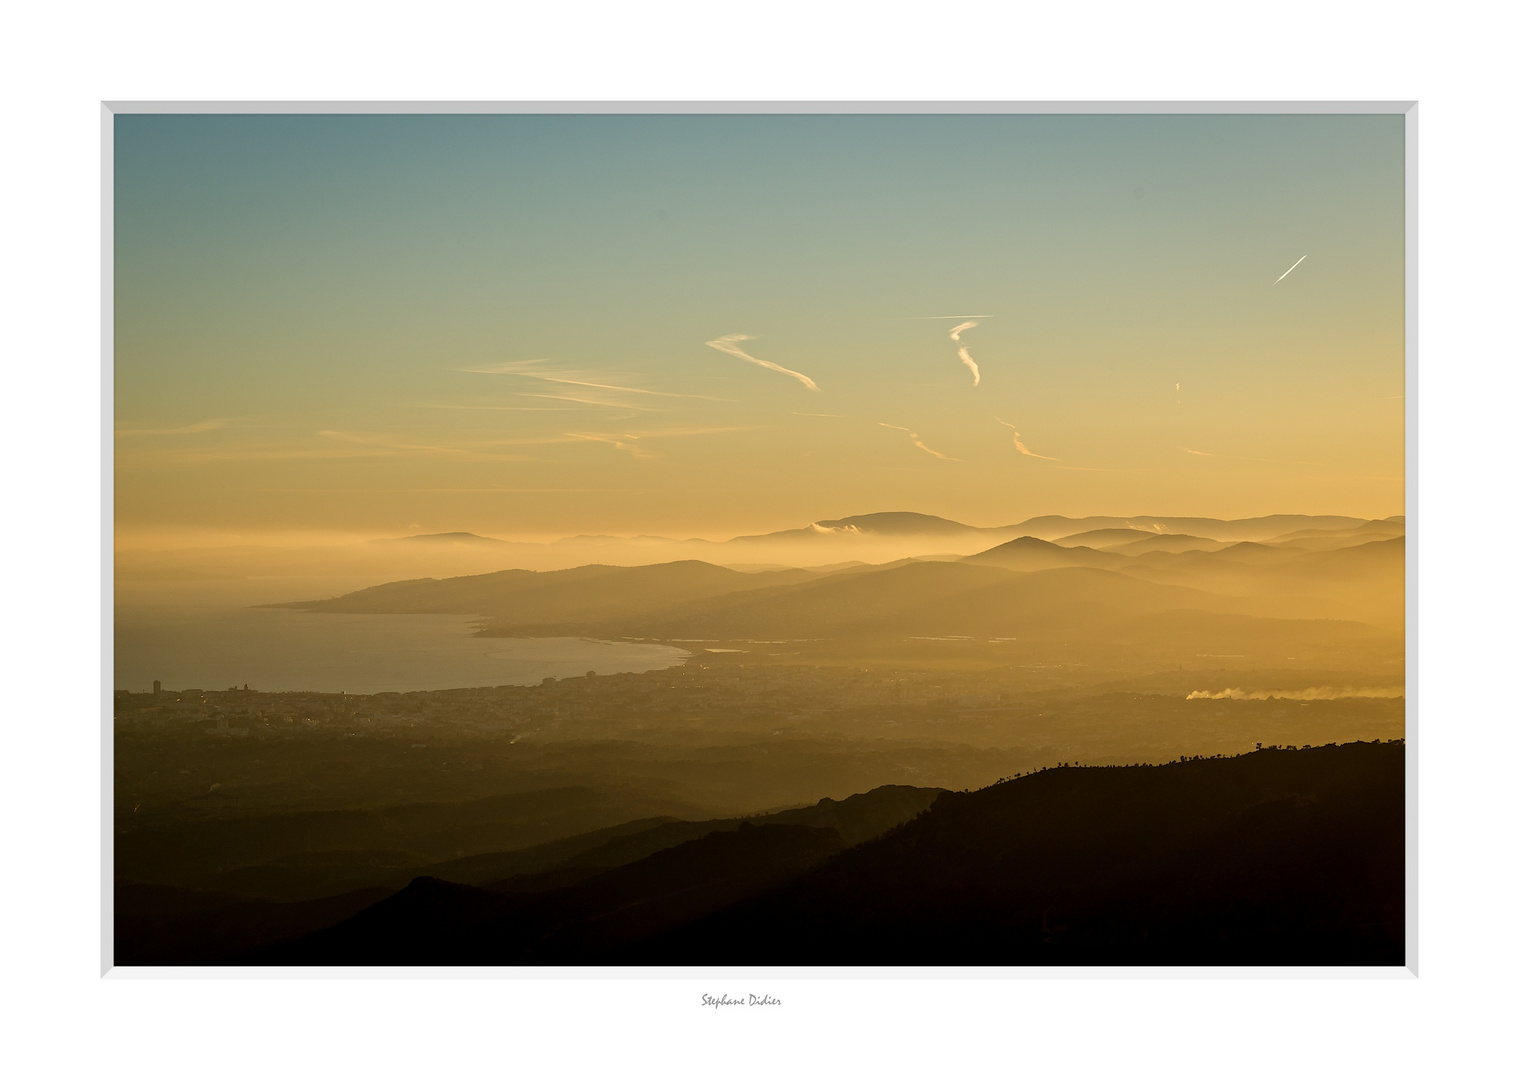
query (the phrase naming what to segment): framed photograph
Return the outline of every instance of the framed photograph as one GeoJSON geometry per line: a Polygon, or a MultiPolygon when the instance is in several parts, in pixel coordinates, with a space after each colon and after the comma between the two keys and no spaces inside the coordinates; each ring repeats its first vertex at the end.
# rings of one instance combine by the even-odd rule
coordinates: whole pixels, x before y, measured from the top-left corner
{"type": "MultiPolygon", "coordinates": [[[[1413,961],[1406,644],[1413,129],[1408,103],[1270,106],[621,105],[599,107],[115,106],[107,122],[114,601],[108,962],[123,967],[1096,969],[1403,968],[1413,961]]],[[[712,993],[711,1009],[771,1003],[712,993]]]]}

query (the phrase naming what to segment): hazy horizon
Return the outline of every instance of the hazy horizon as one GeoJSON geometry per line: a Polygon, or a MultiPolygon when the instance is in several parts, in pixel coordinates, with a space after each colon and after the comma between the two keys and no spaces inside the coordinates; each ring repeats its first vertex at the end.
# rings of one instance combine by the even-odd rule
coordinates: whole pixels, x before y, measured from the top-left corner
{"type": "Polygon", "coordinates": [[[186,548],[262,545],[281,547],[331,546],[368,543],[377,540],[425,538],[465,535],[522,544],[549,544],[585,537],[604,537],[627,540],[657,539],[681,542],[694,540],[720,544],[734,539],[809,527],[820,521],[845,519],[877,513],[922,513],[979,529],[1009,528],[1036,518],[1064,517],[1079,521],[1088,517],[1133,518],[1212,518],[1228,521],[1273,517],[1344,516],[1371,521],[1403,517],[1402,509],[1384,514],[1355,514],[1325,510],[1312,514],[1300,511],[1280,510],[1224,518],[1197,513],[1159,513],[1148,511],[1122,513],[1093,511],[1090,515],[1046,512],[1025,515],[1013,520],[967,520],[946,515],[899,508],[888,510],[851,512],[805,520],[788,519],[739,531],[727,530],[667,535],[644,532],[579,531],[548,531],[532,533],[483,532],[467,529],[440,528],[423,532],[353,532],[274,530],[223,531],[206,529],[146,530],[116,530],[116,551],[165,551],[186,548]]]}

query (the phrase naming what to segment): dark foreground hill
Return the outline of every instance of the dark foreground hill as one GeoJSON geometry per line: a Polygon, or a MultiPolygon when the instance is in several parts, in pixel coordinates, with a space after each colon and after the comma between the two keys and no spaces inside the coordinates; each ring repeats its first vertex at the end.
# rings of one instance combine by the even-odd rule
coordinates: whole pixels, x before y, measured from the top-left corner
{"type": "Polygon", "coordinates": [[[1399,965],[1404,962],[1404,751],[1401,742],[1262,751],[1231,759],[1190,760],[1163,766],[1052,769],[976,791],[941,795],[928,811],[879,837],[851,846],[837,830],[809,824],[767,824],[714,832],[561,887],[515,878],[479,888],[425,877],[329,929],[243,960],[285,964],[1078,965],[1088,964],[1399,965]]]}
{"type": "MultiPolygon", "coordinates": [[[[675,880],[650,856],[686,844],[686,861],[708,849],[689,844],[715,833],[750,832],[757,826],[801,827],[835,849],[879,836],[928,808],[943,789],[887,785],[838,801],[826,797],[816,804],[749,817],[687,820],[664,816],[644,818],[544,842],[439,861],[438,851],[477,838],[523,839],[540,831],[602,816],[615,806],[588,789],[555,789],[460,803],[392,806],[374,813],[277,815],[242,821],[131,834],[118,839],[118,874],[144,871],[174,869],[175,885],[118,879],[115,891],[115,962],[129,965],[216,964],[313,934],[375,905],[422,875],[438,886],[473,885],[516,895],[553,892],[633,863],[649,863],[632,878],[643,882],[647,899],[675,880]],[[334,849],[333,843],[374,841],[382,836],[416,850],[334,849]],[[529,828],[503,831],[497,818],[514,810],[529,828]],[[176,850],[181,860],[171,868],[161,864],[176,850]]],[[[739,894],[718,888],[690,914],[715,910],[739,894]]],[[[715,840],[709,850],[745,852],[715,840]]]]}

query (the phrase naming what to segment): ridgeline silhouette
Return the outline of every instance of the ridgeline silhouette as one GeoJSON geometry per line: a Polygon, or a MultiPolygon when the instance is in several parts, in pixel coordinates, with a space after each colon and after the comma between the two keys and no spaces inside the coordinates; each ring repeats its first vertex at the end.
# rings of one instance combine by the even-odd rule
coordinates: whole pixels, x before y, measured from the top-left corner
{"type": "Polygon", "coordinates": [[[1400,965],[1404,956],[1404,746],[1398,742],[1264,750],[1233,758],[1197,758],[1159,766],[1063,767],[1043,770],[974,792],[940,793],[925,811],[872,839],[855,842],[808,814],[714,830],[599,873],[520,876],[474,886],[425,877],[327,929],[237,957],[238,962],[273,964],[1089,965],[1093,964],[1400,965]]]}

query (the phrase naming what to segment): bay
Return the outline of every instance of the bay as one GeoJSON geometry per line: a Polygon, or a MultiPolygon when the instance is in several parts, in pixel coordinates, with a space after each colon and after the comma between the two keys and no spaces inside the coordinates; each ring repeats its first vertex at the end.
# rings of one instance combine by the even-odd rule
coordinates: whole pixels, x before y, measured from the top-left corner
{"type": "MultiPolygon", "coordinates": [[[[156,679],[167,689],[248,687],[265,692],[289,691],[371,693],[539,683],[543,678],[655,670],[680,664],[691,654],[673,646],[564,637],[518,639],[477,637],[481,619],[457,615],[361,615],[317,613],[249,604],[293,598],[289,582],[253,589],[239,582],[240,587],[117,589],[114,625],[114,686],[118,690],[149,691],[156,679]]],[[[313,596],[321,592],[294,592],[294,597],[313,596]]]]}

